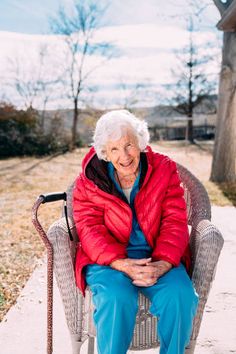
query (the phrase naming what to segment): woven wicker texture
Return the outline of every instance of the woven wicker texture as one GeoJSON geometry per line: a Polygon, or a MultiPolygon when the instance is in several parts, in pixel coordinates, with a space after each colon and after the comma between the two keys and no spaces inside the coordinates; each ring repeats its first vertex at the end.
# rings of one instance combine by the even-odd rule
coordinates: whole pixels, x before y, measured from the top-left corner
{"type": "MultiPolygon", "coordinates": [[[[197,313],[194,322],[192,334],[192,339],[189,349],[186,349],[186,353],[193,353],[197,336],[198,335],[204,309],[216,269],[219,255],[223,245],[223,240],[222,236],[216,227],[210,222],[211,214],[210,202],[206,191],[198,179],[191,174],[188,170],[180,165],[177,166],[185,193],[185,198],[188,210],[188,221],[191,228],[190,246],[192,251],[193,259],[193,264],[192,281],[199,295],[200,301],[197,313]]],[[[79,354],[81,343],[89,336],[95,336],[95,330],[92,318],[93,307],[90,290],[86,291],[85,300],[76,287],[73,269],[76,241],[71,243],[69,239],[65,218],[63,217],[51,226],[47,234],[53,249],[54,259],[54,270],[64,306],[65,314],[69,330],[71,335],[74,354],[79,354]]],[[[135,350],[140,350],[157,347],[158,341],[156,330],[157,319],[150,314],[148,310],[150,305],[149,300],[140,294],[139,297],[139,311],[137,315],[135,329],[132,343],[130,349],[135,350]]],[[[67,190],[68,214],[70,218],[70,227],[74,237],[77,241],[77,237],[73,221],[71,201],[73,185],[67,190]]],[[[93,353],[93,341],[91,341],[89,351],[93,353]]]]}

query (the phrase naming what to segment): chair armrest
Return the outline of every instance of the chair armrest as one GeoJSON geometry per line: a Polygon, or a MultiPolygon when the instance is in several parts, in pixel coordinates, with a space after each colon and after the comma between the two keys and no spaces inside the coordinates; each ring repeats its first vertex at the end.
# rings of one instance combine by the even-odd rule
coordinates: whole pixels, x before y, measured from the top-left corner
{"type": "MultiPolygon", "coordinates": [[[[76,286],[74,272],[74,261],[75,245],[72,244],[69,238],[67,226],[65,218],[63,217],[51,225],[47,234],[49,240],[53,248],[54,264],[54,272],[56,276],[57,284],[62,298],[67,324],[71,335],[76,335],[79,341],[82,337],[82,317],[83,297],[76,286]]],[[[70,219],[69,221],[72,233],[74,233],[75,229],[70,219]]]]}
{"type": "Polygon", "coordinates": [[[192,335],[192,339],[196,339],[198,334],[201,322],[204,309],[209,293],[215,274],[218,260],[224,241],[222,236],[219,230],[208,220],[202,220],[192,228],[190,246],[192,250],[193,258],[193,264],[192,281],[197,292],[199,296],[199,303],[198,310],[194,322],[192,335]]]}

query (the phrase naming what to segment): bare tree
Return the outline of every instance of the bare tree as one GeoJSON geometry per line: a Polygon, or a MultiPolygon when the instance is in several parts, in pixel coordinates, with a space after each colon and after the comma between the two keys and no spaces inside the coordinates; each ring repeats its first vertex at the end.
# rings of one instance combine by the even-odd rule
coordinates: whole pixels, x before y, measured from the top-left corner
{"type": "MultiPolygon", "coordinates": [[[[236,180],[235,164],[236,152],[236,31],[232,32],[224,32],[223,38],[222,59],[219,87],[218,106],[216,133],[211,174],[210,179],[215,182],[235,182],[236,180]]],[[[212,0],[223,17],[226,10],[227,10],[233,1],[231,0],[224,1],[218,0],[212,0]]]]}
{"type": "Polygon", "coordinates": [[[188,20],[187,29],[189,37],[187,45],[176,52],[177,63],[176,68],[172,69],[172,76],[176,78],[177,82],[170,86],[175,92],[170,102],[174,106],[174,110],[180,114],[187,117],[186,135],[186,139],[192,143],[194,142],[193,129],[193,117],[195,109],[207,98],[215,91],[215,84],[213,78],[210,78],[206,71],[206,63],[209,67],[209,62],[212,61],[212,57],[206,53],[206,48],[210,44],[198,45],[194,37],[193,19],[191,15],[188,20]]]}
{"type": "Polygon", "coordinates": [[[77,126],[80,111],[79,106],[81,99],[81,93],[88,89],[88,79],[94,71],[98,67],[104,64],[104,60],[110,53],[111,46],[107,43],[94,41],[95,34],[99,26],[100,21],[105,10],[104,8],[101,8],[95,0],[74,0],[71,12],[66,11],[64,7],[60,7],[59,11],[56,17],[51,19],[51,28],[54,34],[61,35],[67,49],[67,56],[64,64],[65,66],[64,78],[63,83],[66,95],[73,103],[73,113],[72,136],[71,148],[74,148],[78,139],[77,126]],[[96,64],[92,64],[88,65],[95,53],[97,56],[96,64]],[[67,89],[69,83],[69,89],[67,89]]]}
{"type": "Polygon", "coordinates": [[[14,87],[20,97],[25,109],[34,109],[36,105],[41,106],[41,125],[43,129],[44,123],[44,118],[45,114],[46,106],[49,100],[51,93],[50,87],[56,83],[56,79],[50,79],[46,74],[46,64],[48,57],[48,50],[47,45],[42,44],[34,57],[25,56],[23,52],[21,57],[9,58],[9,70],[11,77],[9,83],[9,85],[14,87]]]}

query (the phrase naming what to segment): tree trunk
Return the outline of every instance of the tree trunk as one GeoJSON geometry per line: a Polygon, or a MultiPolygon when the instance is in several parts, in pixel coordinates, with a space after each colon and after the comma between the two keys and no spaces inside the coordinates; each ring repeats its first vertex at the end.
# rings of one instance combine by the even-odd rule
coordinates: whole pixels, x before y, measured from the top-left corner
{"type": "Polygon", "coordinates": [[[74,100],[74,104],[73,119],[72,130],[72,134],[71,147],[73,150],[76,146],[76,143],[78,138],[77,134],[77,130],[78,114],[79,113],[78,106],[78,100],[76,97],[74,100]]]}
{"type": "Polygon", "coordinates": [[[225,32],[224,35],[222,59],[222,64],[220,76],[217,117],[215,142],[211,174],[210,179],[215,182],[235,182],[236,180],[235,164],[236,152],[236,32],[225,32]]]}
{"type": "Polygon", "coordinates": [[[188,116],[187,127],[187,136],[186,140],[187,140],[191,143],[195,142],[194,141],[193,134],[193,118],[192,116],[188,116]]]}
{"type": "Polygon", "coordinates": [[[187,140],[191,143],[193,143],[193,110],[194,106],[193,101],[193,51],[194,51],[193,47],[192,32],[190,32],[191,36],[190,43],[190,59],[188,64],[189,68],[189,76],[188,91],[189,95],[188,104],[188,112],[187,131],[187,140]]]}

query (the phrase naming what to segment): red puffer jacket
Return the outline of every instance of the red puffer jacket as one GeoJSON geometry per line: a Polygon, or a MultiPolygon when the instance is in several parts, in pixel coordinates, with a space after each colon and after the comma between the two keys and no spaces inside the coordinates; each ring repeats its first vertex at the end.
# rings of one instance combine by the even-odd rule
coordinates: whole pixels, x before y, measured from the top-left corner
{"type": "MultiPolygon", "coordinates": [[[[88,264],[96,263],[102,265],[108,265],[115,260],[127,257],[126,248],[128,244],[132,226],[132,212],[130,207],[117,190],[107,175],[107,162],[98,159],[93,147],[85,157],[82,164],[82,172],[76,180],[73,196],[73,209],[75,222],[80,241],[77,251],[75,266],[76,283],[84,294],[86,284],[82,269],[88,264]]],[[[190,264],[190,256],[188,244],[189,238],[187,225],[186,206],[183,193],[175,163],[166,156],[153,152],[149,146],[145,153],[141,153],[142,173],[140,179],[140,189],[135,198],[135,210],[140,227],[148,243],[153,248],[152,257],[153,261],[158,260],[165,260],[177,267],[182,259],[188,268],[190,264]]]]}

